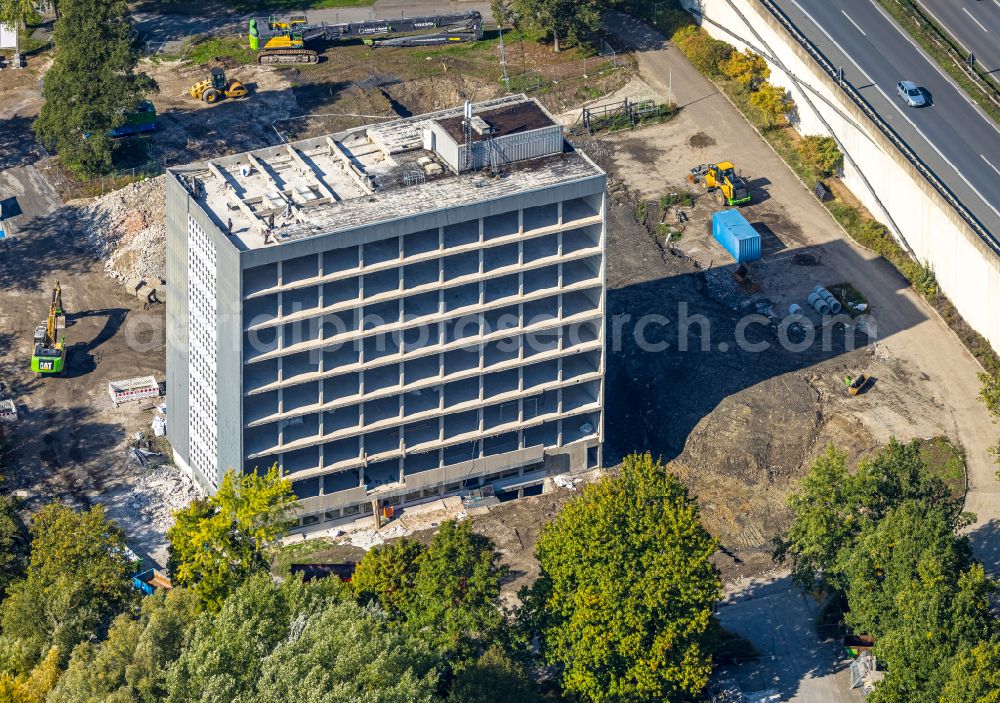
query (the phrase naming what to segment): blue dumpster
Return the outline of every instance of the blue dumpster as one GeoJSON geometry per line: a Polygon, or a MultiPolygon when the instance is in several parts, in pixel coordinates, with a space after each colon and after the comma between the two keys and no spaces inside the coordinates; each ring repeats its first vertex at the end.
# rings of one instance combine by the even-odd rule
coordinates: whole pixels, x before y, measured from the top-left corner
{"type": "Polygon", "coordinates": [[[712,227],[713,236],[734,258],[739,263],[744,263],[756,260],[761,258],[761,240],[760,235],[743,216],[737,209],[719,211],[713,214],[712,227]]]}

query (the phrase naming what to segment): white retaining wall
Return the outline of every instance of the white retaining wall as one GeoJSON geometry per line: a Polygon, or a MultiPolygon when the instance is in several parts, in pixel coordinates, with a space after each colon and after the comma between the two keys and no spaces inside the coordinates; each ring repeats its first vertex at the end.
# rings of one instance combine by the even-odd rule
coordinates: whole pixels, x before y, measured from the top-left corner
{"type": "Polygon", "coordinates": [[[748,48],[737,36],[784,64],[786,70],[820,94],[809,92],[807,102],[795,80],[770,60],[771,82],[789,90],[797,106],[797,130],[804,135],[829,135],[829,131],[818,116],[817,109],[875,190],[877,201],[855,169],[845,161],[844,182],[875,217],[886,225],[890,224],[877,200],[881,201],[917,258],[933,269],[939,285],[967,322],[1000,350],[1000,256],[960,216],[897,149],[757,0],[697,0],[701,13],[710,20],[701,23],[709,34],[742,50],[748,48]],[[759,46],[758,34],[766,46],[759,46]]]}

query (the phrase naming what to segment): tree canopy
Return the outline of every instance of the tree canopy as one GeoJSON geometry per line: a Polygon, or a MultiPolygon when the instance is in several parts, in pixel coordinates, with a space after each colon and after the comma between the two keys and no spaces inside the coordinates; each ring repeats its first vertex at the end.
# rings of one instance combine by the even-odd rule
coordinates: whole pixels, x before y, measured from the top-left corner
{"type": "Polygon", "coordinates": [[[46,703],[157,703],[165,699],[167,692],[167,672],[186,646],[197,617],[197,600],[193,592],[186,589],[175,589],[165,593],[161,592],[143,599],[138,618],[127,612],[118,616],[109,629],[107,639],[99,644],[84,642],[74,649],[66,670],[46,703]]]}
{"type": "Polygon", "coordinates": [[[856,472],[851,474],[846,467],[846,454],[830,446],[813,464],[788,503],[796,517],[785,538],[777,542],[776,557],[780,560],[790,560],[795,580],[811,589],[821,579],[844,591],[848,585],[841,570],[836,567],[842,550],[851,545],[865,527],[879,522],[890,509],[909,499],[929,509],[938,509],[952,530],[964,525],[967,518],[961,513],[962,501],[952,496],[946,484],[928,471],[916,443],[904,444],[893,439],[883,450],[861,461],[856,472]]]}
{"type": "Polygon", "coordinates": [[[400,540],[376,546],[368,551],[354,572],[351,583],[360,603],[365,604],[375,601],[389,614],[394,617],[402,616],[409,608],[409,602],[413,598],[419,558],[425,551],[425,547],[415,539],[405,538],[400,540]]]}
{"type": "Polygon", "coordinates": [[[45,76],[43,94],[45,101],[34,125],[35,132],[48,149],[56,149],[63,163],[79,175],[90,176],[111,171],[115,143],[107,132],[126,123],[127,114],[157,88],[155,81],[145,74],[135,70],[140,56],[137,38],[130,19],[126,0],[59,0],[61,16],[54,28],[55,58],[45,76]]]}
{"type": "Polygon", "coordinates": [[[167,533],[170,553],[168,566],[177,584],[191,587],[198,594],[204,608],[216,611],[228,595],[251,574],[268,570],[265,549],[288,531],[295,502],[290,481],[281,477],[275,464],[263,475],[252,473],[237,475],[231,471],[227,472],[216,494],[206,499],[194,501],[189,507],[177,512],[175,524],[167,533]]]}
{"type": "MultiPolygon", "coordinates": [[[[520,26],[538,30],[553,38],[553,47],[556,52],[560,51],[562,41],[579,42],[594,34],[600,26],[601,14],[604,3],[600,0],[512,0],[510,7],[513,15],[520,26]]],[[[495,11],[502,11],[499,6],[495,11]]]]}
{"type": "Polygon", "coordinates": [[[831,137],[825,136],[810,135],[802,138],[797,145],[798,151],[808,166],[820,177],[828,177],[836,174],[843,166],[843,155],[840,151],[835,140],[831,137]]]}
{"type": "Polygon", "coordinates": [[[85,512],[77,512],[60,503],[50,503],[35,515],[30,528],[32,540],[31,555],[25,578],[12,584],[8,591],[8,597],[0,607],[0,665],[10,673],[25,674],[41,660],[53,645],[65,659],[76,644],[96,635],[102,636],[113,618],[135,600],[136,595],[131,585],[132,566],[124,551],[125,545],[123,533],[116,525],[106,520],[103,508],[98,505],[85,512]]]}
{"type": "Polygon", "coordinates": [[[753,91],[759,88],[770,76],[770,70],[764,58],[748,49],[744,52],[733,51],[720,65],[720,69],[725,76],[737,83],[743,90],[753,91]]]}
{"type": "Polygon", "coordinates": [[[1000,638],[994,638],[989,641],[984,641],[962,653],[953,664],[940,698],[940,703],[1000,703],[1000,638]]]}
{"type": "Polygon", "coordinates": [[[713,607],[720,595],[720,578],[709,560],[718,545],[700,523],[698,506],[681,483],[648,454],[626,456],[618,476],[602,478],[565,506],[543,530],[535,551],[542,571],[532,589],[522,595],[539,634],[545,660],[558,667],[564,692],[575,698],[601,703],[638,700],[678,700],[696,695],[707,684],[711,669],[710,639],[713,607]]]}
{"type": "Polygon", "coordinates": [[[29,542],[26,529],[17,512],[15,501],[7,496],[0,496],[0,602],[4,598],[7,590],[12,583],[24,576],[28,558],[29,542]]]}
{"type": "Polygon", "coordinates": [[[996,621],[990,611],[990,598],[996,587],[972,557],[968,539],[956,533],[970,518],[961,512],[961,499],[951,495],[946,485],[926,467],[916,442],[904,444],[892,440],[887,447],[859,463],[856,473],[847,471],[844,454],[831,449],[816,460],[790,503],[795,519],[786,539],[778,545],[777,557],[791,559],[795,578],[806,585],[826,584],[846,599],[845,623],[855,632],[875,638],[875,655],[887,672],[869,699],[874,703],[938,703],[947,690],[958,691],[960,686],[954,679],[954,666],[974,667],[977,656],[969,653],[996,632],[996,621]]]}

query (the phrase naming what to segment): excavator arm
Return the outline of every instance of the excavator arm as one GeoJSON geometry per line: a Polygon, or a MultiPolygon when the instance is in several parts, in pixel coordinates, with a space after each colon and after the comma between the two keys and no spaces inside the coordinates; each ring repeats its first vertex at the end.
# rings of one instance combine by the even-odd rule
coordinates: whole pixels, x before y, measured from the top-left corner
{"type": "Polygon", "coordinates": [[[480,40],[482,36],[482,15],[477,11],[466,12],[335,24],[323,23],[307,23],[304,17],[294,17],[284,21],[271,18],[265,20],[250,19],[249,39],[251,48],[259,49],[258,62],[263,64],[286,63],[314,63],[318,61],[318,53],[305,47],[307,43],[318,41],[331,41],[360,38],[372,46],[421,46],[480,40]]]}

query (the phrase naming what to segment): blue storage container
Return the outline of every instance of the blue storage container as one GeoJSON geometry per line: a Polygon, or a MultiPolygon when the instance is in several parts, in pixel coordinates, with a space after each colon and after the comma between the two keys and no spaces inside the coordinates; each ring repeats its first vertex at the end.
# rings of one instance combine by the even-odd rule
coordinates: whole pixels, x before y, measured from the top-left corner
{"type": "Polygon", "coordinates": [[[750,262],[761,258],[761,239],[759,234],[737,209],[719,211],[713,214],[712,227],[713,236],[734,258],[739,263],[750,262]]]}

